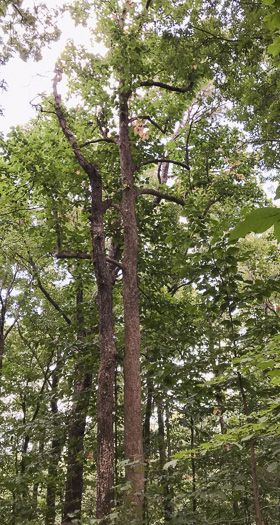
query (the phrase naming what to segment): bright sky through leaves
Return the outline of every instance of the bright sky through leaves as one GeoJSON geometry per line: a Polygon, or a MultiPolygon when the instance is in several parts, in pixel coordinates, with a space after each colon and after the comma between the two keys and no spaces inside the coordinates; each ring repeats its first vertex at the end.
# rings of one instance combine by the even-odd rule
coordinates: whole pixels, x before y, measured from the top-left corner
{"type": "MultiPolygon", "coordinates": [[[[58,25],[62,32],[60,39],[56,42],[52,42],[49,47],[42,50],[43,58],[39,63],[32,60],[25,62],[17,56],[0,69],[1,73],[0,77],[5,79],[8,85],[8,91],[1,93],[0,104],[4,111],[4,115],[1,119],[0,124],[0,130],[6,134],[8,133],[11,126],[22,125],[26,124],[30,118],[33,118],[36,114],[30,103],[38,94],[44,92],[48,94],[52,92],[52,82],[56,60],[63,50],[68,39],[73,39],[76,44],[80,44],[91,48],[90,36],[90,32],[84,30],[82,26],[75,27],[74,21],[70,17],[69,13],[65,13],[60,19],[58,25]]],[[[47,7],[52,8],[57,7],[57,1],[51,0],[47,0],[47,7]]],[[[32,7],[33,2],[29,0],[23,3],[25,7],[32,7]]]]}

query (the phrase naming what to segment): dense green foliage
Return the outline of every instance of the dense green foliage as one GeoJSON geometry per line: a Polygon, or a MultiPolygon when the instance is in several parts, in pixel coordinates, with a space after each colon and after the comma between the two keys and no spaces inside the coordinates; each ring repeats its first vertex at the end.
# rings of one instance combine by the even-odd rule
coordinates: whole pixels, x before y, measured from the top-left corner
{"type": "MultiPolygon", "coordinates": [[[[108,51],[101,57],[69,43],[58,65],[69,80],[69,89],[79,102],[63,107],[65,118],[82,152],[99,166],[102,177],[107,251],[109,256],[112,243],[118,248],[117,260],[121,265],[123,244],[122,220],[119,213],[122,191],[119,160],[113,140],[119,136],[116,121],[119,69],[130,92],[130,146],[136,166],[135,186],[139,193],[136,203],[139,246],[138,279],[140,298],[142,403],[146,485],[143,524],[167,523],[195,525],[271,525],[279,523],[279,460],[280,310],[279,209],[268,200],[262,183],[278,179],[279,149],[279,72],[274,50],[276,25],[267,24],[267,7],[253,1],[197,2],[162,0],[135,2],[95,1],[71,3],[71,11],[77,22],[85,23],[92,8],[97,19],[94,37],[104,43],[108,51]],[[262,521],[256,516],[256,482],[262,521]],[[171,161],[165,182],[161,177],[166,162],[171,161]],[[261,234],[274,224],[275,231],[261,234]],[[256,479],[251,470],[255,460],[256,479]]],[[[85,437],[77,455],[84,467],[82,518],[70,514],[69,523],[94,524],[96,520],[97,388],[99,359],[97,287],[91,259],[90,186],[61,130],[51,94],[38,109],[38,116],[23,128],[13,128],[7,139],[1,141],[0,178],[1,207],[0,214],[1,265],[0,288],[1,411],[0,416],[0,514],[4,525],[52,525],[61,523],[67,466],[75,444],[68,432],[78,405],[86,421],[85,437]],[[90,374],[88,385],[79,398],[79,387],[90,374]],[[53,493],[55,506],[49,505],[53,493]]],[[[111,523],[132,523],[125,520],[125,460],[123,444],[123,390],[124,326],[122,292],[122,271],[115,268],[114,300],[115,334],[118,356],[116,375],[114,421],[115,443],[115,506],[111,523]]],[[[28,46],[28,40],[23,36],[21,48],[28,46]]]]}

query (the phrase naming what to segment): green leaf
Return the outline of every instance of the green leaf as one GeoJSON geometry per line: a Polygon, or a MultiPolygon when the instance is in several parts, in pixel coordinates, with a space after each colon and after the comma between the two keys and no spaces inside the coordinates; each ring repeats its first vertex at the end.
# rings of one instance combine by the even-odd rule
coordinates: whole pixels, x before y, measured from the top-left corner
{"type": "Polygon", "coordinates": [[[268,46],[268,52],[274,56],[278,55],[280,52],[280,37],[278,37],[274,39],[273,43],[268,46]]]}
{"type": "Polygon", "coordinates": [[[267,375],[272,378],[280,378],[280,368],[277,368],[272,371],[268,372],[268,374],[267,375]]]}
{"type": "Polygon", "coordinates": [[[266,207],[257,209],[250,213],[246,216],[244,221],[238,224],[233,230],[230,235],[229,240],[230,241],[237,239],[241,237],[245,237],[248,233],[252,232],[257,233],[262,233],[271,227],[280,220],[280,209],[273,207],[266,207]]]}
{"type": "Polygon", "coordinates": [[[276,194],[274,200],[279,199],[280,197],[280,185],[279,185],[276,190],[276,194]]]}
{"type": "Polygon", "coordinates": [[[280,242],[280,221],[277,221],[274,225],[274,230],[275,238],[276,236],[278,242],[280,242]]]}

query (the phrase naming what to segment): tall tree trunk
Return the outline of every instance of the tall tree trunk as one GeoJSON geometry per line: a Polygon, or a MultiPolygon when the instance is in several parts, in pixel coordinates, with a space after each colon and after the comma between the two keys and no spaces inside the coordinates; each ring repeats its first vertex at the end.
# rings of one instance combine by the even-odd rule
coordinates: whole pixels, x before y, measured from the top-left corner
{"type": "MultiPolygon", "coordinates": [[[[84,437],[87,413],[90,396],[90,389],[92,381],[92,374],[84,372],[85,364],[82,360],[76,364],[75,373],[74,389],[72,410],[70,418],[68,436],[68,452],[66,481],[65,498],[62,525],[71,524],[76,519],[80,519],[83,487],[83,470],[84,460],[83,456],[84,444],[84,437]]],[[[81,288],[77,293],[77,318],[79,326],[78,341],[82,342],[85,336],[82,310],[83,292],[81,288]]],[[[83,355],[81,347],[78,352],[83,355]]]]}
{"type": "Polygon", "coordinates": [[[93,262],[98,289],[99,336],[101,360],[98,375],[97,420],[98,433],[97,438],[97,518],[103,518],[111,513],[114,502],[114,431],[113,427],[114,415],[114,392],[115,374],[117,354],[114,337],[113,296],[113,278],[109,267],[106,262],[105,237],[103,218],[104,210],[102,200],[102,180],[91,178],[91,225],[93,256],[93,262]]]}
{"type": "Polygon", "coordinates": [[[131,483],[132,489],[129,496],[129,501],[134,507],[135,511],[142,515],[142,509],[144,489],[144,467],[141,406],[140,357],[140,333],[139,304],[137,274],[138,240],[135,206],[134,173],[134,167],[130,148],[128,118],[128,94],[125,90],[125,82],[121,80],[120,92],[119,150],[123,191],[122,196],[122,214],[124,234],[123,283],[124,325],[125,342],[124,373],[124,441],[125,457],[130,463],[126,469],[126,480],[131,483]]]}
{"type": "MultiPolygon", "coordinates": [[[[61,79],[61,71],[57,69],[53,84],[53,88],[55,103],[55,110],[62,130],[67,140],[71,146],[76,159],[89,178],[91,189],[91,229],[93,262],[98,291],[99,335],[100,352],[101,358],[98,376],[97,421],[97,499],[96,510],[97,518],[103,518],[109,514],[113,508],[114,498],[113,486],[114,482],[114,440],[113,423],[114,401],[114,377],[117,355],[114,337],[113,299],[113,279],[106,260],[104,221],[105,208],[102,199],[102,178],[96,166],[88,161],[84,156],[78,146],[75,138],[69,128],[65,119],[61,105],[61,98],[57,91],[57,84],[61,79]]],[[[103,520],[104,525],[107,522],[103,520]]]]}

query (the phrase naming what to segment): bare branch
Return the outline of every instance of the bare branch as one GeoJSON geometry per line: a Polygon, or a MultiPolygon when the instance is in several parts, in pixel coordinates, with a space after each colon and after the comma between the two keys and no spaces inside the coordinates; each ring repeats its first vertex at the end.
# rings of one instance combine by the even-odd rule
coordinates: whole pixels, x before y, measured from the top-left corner
{"type": "Polygon", "coordinates": [[[192,279],[185,283],[183,283],[177,286],[177,285],[172,286],[169,290],[173,297],[177,292],[178,290],[186,286],[188,286],[194,282],[195,280],[195,278],[192,279]]]}
{"type": "Polygon", "coordinates": [[[141,88],[142,87],[160,87],[166,90],[174,92],[185,93],[191,91],[192,88],[194,84],[193,80],[190,83],[186,88],[182,88],[174,86],[169,85],[161,82],[153,81],[144,81],[140,83],[141,88]]]}
{"type": "Polygon", "coordinates": [[[40,289],[47,299],[53,306],[62,316],[66,322],[69,326],[72,324],[71,321],[67,315],[63,312],[58,304],[50,295],[43,285],[38,274],[38,272],[34,262],[32,258],[30,257],[29,261],[34,273],[34,275],[36,278],[39,289],[40,289]]]}
{"type": "Polygon", "coordinates": [[[238,43],[238,39],[235,40],[226,38],[215,34],[208,31],[204,29],[198,27],[192,26],[192,28],[198,31],[202,32],[211,36],[215,39],[224,41],[234,43],[238,43]]]}
{"type": "Polygon", "coordinates": [[[106,199],[103,203],[105,211],[111,207],[112,207],[118,210],[119,213],[121,213],[121,206],[115,203],[114,203],[112,199],[106,199]]]}
{"type": "Polygon", "coordinates": [[[75,136],[72,133],[66,122],[63,111],[61,105],[61,97],[58,93],[57,88],[57,84],[61,81],[62,77],[62,70],[56,67],[55,72],[55,76],[53,80],[53,91],[55,103],[55,112],[57,116],[62,130],[66,138],[71,146],[75,156],[79,164],[87,174],[91,180],[100,180],[100,175],[96,167],[87,160],[81,152],[77,144],[75,136]]]}
{"type": "MultiPolygon", "coordinates": [[[[90,260],[92,259],[92,255],[85,253],[79,252],[81,253],[79,253],[58,252],[55,253],[51,253],[57,258],[72,259],[83,259],[90,260]]],[[[109,257],[106,257],[106,261],[122,269],[124,269],[123,268],[122,264],[109,257]]]]}
{"type": "Polygon", "coordinates": [[[92,259],[92,255],[90,254],[81,252],[77,253],[72,253],[60,251],[56,252],[52,252],[52,256],[53,254],[56,258],[65,259],[86,259],[90,260],[92,259]]]}
{"type": "Polygon", "coordinates": [[[145,161],[135,167],[135,170],[137,170],[144,166],[149,164],[166,163],[170,163],[184,168],[188,170],[190,169],[188,165],[179,161],[175,161],[167,159],[168,158],[165,158],[161,159],[153,159],[145,161]]]}
{"type": "Polygon", "coordinates": [[[164,134],[166,133],[166,129],[161,128],[150,116],[146,115],[138,115],[140,116],[133,117],[129,119],[129,122],[131,122],[135,120],[141,119],[142,120],[147,120],[153,125],[160,131],[164,134]]]}
{"type": "Polygon", "coordinates": [[[201,217],[201,219],[204,219],[210,208],[210,207],[220,200],[220,197],[216,197],[218,198],[215,198],[209,202],[204,211],[201,217]]]}
{"type": "Polygon", "coordinates": [[[151,195],[158,197],[161,199],[163,199],[182,205],[180,206],[185,206],[185,204],[186,204],[184,200],[168,194],[162,193],[156,190],[147,188],[148,189],[142,189],[137,191],[137,197],[140,195],[144,194],[151,195]]]}
{"type": "Polygon", "coordinates": [[[117,139],[110,138],[108,137],[109,138],[95,139],[97,140],[88,141],[85,143],[81,145],[79,145],[79,148],[82,148],[89,145],[101,142],[104,142],[117,144],[117,139]]]}
{"type": "Polygon", "coordinates": [[[123,265],[119,262],[115,260],[110,257],[106,257],[106,261],[109,262],[109,263],[114,265],[123,270],[123,265]]]}

